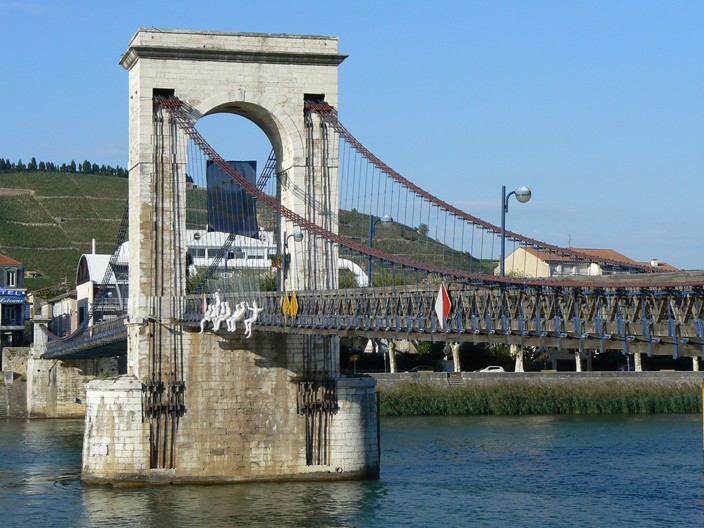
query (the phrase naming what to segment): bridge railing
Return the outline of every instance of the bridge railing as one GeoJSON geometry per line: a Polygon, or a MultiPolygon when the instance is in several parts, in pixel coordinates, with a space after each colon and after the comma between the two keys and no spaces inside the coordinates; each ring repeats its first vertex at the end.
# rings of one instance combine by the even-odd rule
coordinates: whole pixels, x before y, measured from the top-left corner
{"type": "MultiPolygon", "coordinates": [[[[411,335],[422,338],[492,342],[517,342],[540,346],[555,346],[569,348],[620,349],[624,351],[636,347],[649,354],[666,346],[675,358],[686,350],[688,355],[704,353],[704,327],[702,320],[704,297],[701,289],[688,287],[614,288],[596,288],[552,286],[505,287],[494,284],[450,284],[446,287],[453,305],[447,318],[441,319],[435,309],[439,283],[420,286],[373,288],[353,288],[334,291],[302,291],[295,294],[296,310],[290,308],[292,294],[284,292],[254,292],[247,294],[223,294],[222,299],[231,303],[256,300],[263,309],[256,324],[258,330],[299,333],[319,332],[401,338],[411,335]]],[[[182,298],[181,321],[187,327],[198,328],[206,306],[214,301],[211,297],[191,296],[182,298]]]]}
{"type": "Polygon", "coordinates": [[[49,341],[47,345],[47,353],[42,356],[46,359],[50,359],[55,356],[60,356],[69,351],[73,353],[92,348],[96,348],[119,341],[126,339],[127,334],[126,321],[125,317],[121,316],[99,322],[89,327],[84,331],[68,338],[61,340],[53,341],[49,341]]]}

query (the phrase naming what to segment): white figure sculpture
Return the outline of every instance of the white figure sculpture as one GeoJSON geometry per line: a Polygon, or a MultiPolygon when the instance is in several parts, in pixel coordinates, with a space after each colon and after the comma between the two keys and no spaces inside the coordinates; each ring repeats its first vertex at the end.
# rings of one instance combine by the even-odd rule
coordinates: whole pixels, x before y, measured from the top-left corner
{"type": "Polygon", "coordinates": [[[212,322],[213,318],[219,314],[221,304],[220,299],[219,292],[215,292],[215,303],[211,304],[207,306],[202,319],[200,323],[200,333],[204,333],[203,332],[208,321],[212,322]]]}
{"type": "Polygon", "coordinates": [[[229,332],[236,332],[236,323],[242,321],[244,318],[247,310],[247,306],[245,302],[241,302],[236,305],[235,309],[230,317],[226,319],[227,328],[229,332]]]}
{"type": "Polygon", "coordinates": [[[252,328],[252,324],[259,318],[259,314],[263,311],[263,308],[259,308],[256,300],[254,300],[252,306],[247,305],[248,310],[252,312],[251,316],[244,320],[245,330],[245,334],[246,338],[251,337],[252,328]]]}
{"type": "Polygon", "coordinates": [[[219,313],[215,315],[212,319],[213,325],[213,332],[217,332],[219,330],[221,323],[227,319],[231,315],[231,310],[228,301],[224,301],[220,306],[219,313]]]}
{"type": "Polygon", "coordinates": [[[207,322],[211,320],[213,309],[213,305],[208,305],[203,315],[203,317],[200,323],[200,333],[203,333],[207,322]]]}

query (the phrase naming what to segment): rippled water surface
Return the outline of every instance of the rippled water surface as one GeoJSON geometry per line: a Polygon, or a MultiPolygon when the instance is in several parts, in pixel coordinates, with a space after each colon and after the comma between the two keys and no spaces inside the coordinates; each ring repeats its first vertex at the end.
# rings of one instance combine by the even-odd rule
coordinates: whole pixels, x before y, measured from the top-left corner
{"type": "Polygon", "coordinates": [[[426,418],[383,418],[382,423],[382,475],[379,481],[140,487],[124,489],[82,485],[79,480],[83,422],[59,420],[0,420],[0,527],[99,527],[285,526],[338,527],[433,526],[636,526],[641,527],[704,526],[704,465],[701,416],[687,415],[640,416],[498,417],[426,418]]]}

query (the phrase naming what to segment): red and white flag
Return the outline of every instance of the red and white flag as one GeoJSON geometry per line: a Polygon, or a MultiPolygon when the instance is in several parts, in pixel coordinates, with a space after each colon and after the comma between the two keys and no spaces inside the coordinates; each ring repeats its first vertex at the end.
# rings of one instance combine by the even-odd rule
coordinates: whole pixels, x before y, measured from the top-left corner
{"type": "Polygon", "coordinates": [[[446,321],[452,305],[444,283],[442,283],[439,290],[435,303],[435,310],[438,318],[440,329],[445,331],[446,327],[446,321]]]}

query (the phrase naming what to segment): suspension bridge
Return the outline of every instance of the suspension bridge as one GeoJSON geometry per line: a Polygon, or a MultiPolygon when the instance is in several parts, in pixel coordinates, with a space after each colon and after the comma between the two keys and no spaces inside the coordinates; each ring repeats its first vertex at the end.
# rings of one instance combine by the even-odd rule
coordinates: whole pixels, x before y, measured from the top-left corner
{"type": "Polygon", "coordinates": [[[117,382],[97,381],[89,384],[83,478],[92,481],[186,481],[267,478],[356,478],[378,474],[378,443],[373,381],[339,373],[339,336],[501,343],[686,356],[704,354],[704,274],[660,271],[649,264],[623,261],[546,243],[509,231],[504,233],[511,257],[520,247],[550,256],[556,276],[543,278],[527,258],[506,277],[495,274],[501,259],[502,229],[442,200],[400,175],[363,146],[340,121],[337,106],[337,68],[344,60],[333,37],[139,29],[120,62],[130,73],[130,201],[100,293],[83,327],[67,337],[50,336],[43,359],[63,359],[113,354],[124,346],[129,374],[117,382]],[[273,145],[269,161],[258,171],[255,162],[224,160],[197,130],[200,117],[221,112],[244,116],[259,125],[273,145]],[[116,310],[101,306],[114,274],[129,275],[116,310]],[[555,271],[580,268],[601,270],[599,276],[576,276],[555,271]]]}
{"type": "MultiPolygon", "coordinates": [[[[507,278],[495,275],[502,229],[448,204],[401,176],[364,147],[340,122],[335,108],[326,103],[307,101],[304,111],[309,126],[315,117],[325,139],[324,160],[307,159],[307,163],[325,163],[339,155],[337,202],[332,203],[324,188],[334,185],[326,180],[322,189],[309,188],[310,196],[277,173],[275,151],[257,177],[245,177],[236,164],[225,161],[197,131],[195,111],[178,98],[157,97],[155,101],[159,125],[171,127],[185,139],[187,188],[186,203],[187,257],[175,265],[190,268],[186,293],[177,300],[175,323],[188,331],[201,327],[208,306],[217,302],[222,311],[214,318],[229,319],[242,298],[255,302],[261,310],[255,324],[257,331],[379,338],[484,342],[601,350],[680,356],[704,354],[704,328],[702,321],[704,274],[696,272],[663,272],[649,264],[615,260],[552,245],[508,231],[509,245],[538,250],[546,261],[608,270],[607,274],[591,275],[558,274],[550,278],[536,278],[538,261],[507,278]],[[309,214],[306,218],[283,205],[280,191],[286,187],[307,206],[309,214]],[[449,302],[444,312],[435,308],[444,288],[449,302]],[[326,263],[328,274],[320,277],[317,259],[326,263]],[[211,236],[216,223],[223,229],[218,237],[211,236]]],[[[66,358],[115,353],[115,343],[126,343],[127,294],[117,308],[108,296],[119,265],[117,259],[125,250],[127,229],[124,224],[92,312],[111,315],[108,319],[81,328],[70,336],[50,340],[45,358],[66,358]]],[[[228,333],[228,325],[219,325],[216,331],[228,333]]],[[[307,148],[313,150],[311,134],[307,148]]]]}

